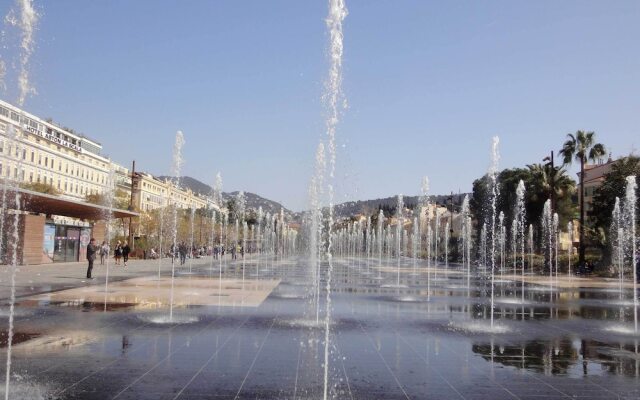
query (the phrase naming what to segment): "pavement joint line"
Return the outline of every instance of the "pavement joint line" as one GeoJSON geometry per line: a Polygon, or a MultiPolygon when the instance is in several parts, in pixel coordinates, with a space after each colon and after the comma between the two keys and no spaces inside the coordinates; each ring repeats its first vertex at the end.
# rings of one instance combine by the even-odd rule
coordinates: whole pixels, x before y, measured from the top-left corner
{"type": "MultiPolygon", "coordinates": [[[[116,399],[117,398],[158,367],[173,355],[180,351],[184,347],[190,342],[190,338],[188,338],[182,344],[172,351],[169,352],[164,358],[159,361],[152,367],[145,372],[128,385],[115,395],[112,399],[116,399]]],[[[200,335],[209,328],[223,316],[219,314],[219,316],[209,323],[194,335],[194,337],[200,335]]],[[[237,329],[246,323],[249,318],[248,316],[237,329]]],[[[167,330],[170,331],[174,328],[182,324],[178,324],[167,330]]]]}
{"type": "MultiPolygon", "coordinates": [[[[359,327],[369,340],[370,343],[375,350],[378,355],[383,362],[388,371],[396,382],[399,388],[402,392],[407,400],[411,399],[409,395],[406,392],[403,386],[399,380],[397,376],[390,367],[386,360],[382,355],[378,349],[377,349],[373,340],[367,331],[366,331],[361,322],[359,322],[359,327]]],[[[463,399],[465,398],[461,395],[460,395],[463,399]]]]}
{"type": "Polygon", "coordinates": [[[237,400],[243,388],[245,383],[253,368],[258,358],[261,353],[265,343],[279,315],[279,312],[273,319],[268,331],[267,332],[250,366],[234,398],[234,400],[237,400]]]}

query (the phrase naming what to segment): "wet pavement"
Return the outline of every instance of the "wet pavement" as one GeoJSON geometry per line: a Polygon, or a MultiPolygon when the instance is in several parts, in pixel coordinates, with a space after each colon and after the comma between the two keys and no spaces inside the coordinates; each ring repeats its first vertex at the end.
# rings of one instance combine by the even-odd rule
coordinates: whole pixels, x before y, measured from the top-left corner
{"type": "MultiPolygon", "coordinates": [[[[270,260],[247,260],[243,278],[242,262],[224,262],[220,281],[219,264],[195,259],[191,268],[180,268],[171,292],[170,260],[163,260],[161,281],[157,279],[157,261],[136,263],[131,272],[121,273],[106,291],[101,273],[93,283],[78,278],[48,285],[46,275],[31,279],[31,270],[19,272],[10,398],[109,399],[321,399],[323,395],[324,328],[321,314],[317,324],[311,272],[304,259],[270,260]]],[[[640,399],[640,335],[634,332],[632,290],[613,281],[603,284],[572,278],[560,278],[560,284],[537,277],[496,276],[494,322],[491,328],[490,278],[479,273],[469,277],[457,266],[427,269],[422,263],[414,270],[412,260],[403,260],[398,288],[396,262],[337,259],[334,263],[329,373],[330,398],[342,399],[640,399]]],[[[6,358],[7,313],[6,298],[1,309],[0,345],[6,358]]],[[[323,310],[326,293],[321,293],[323,310]]]]}

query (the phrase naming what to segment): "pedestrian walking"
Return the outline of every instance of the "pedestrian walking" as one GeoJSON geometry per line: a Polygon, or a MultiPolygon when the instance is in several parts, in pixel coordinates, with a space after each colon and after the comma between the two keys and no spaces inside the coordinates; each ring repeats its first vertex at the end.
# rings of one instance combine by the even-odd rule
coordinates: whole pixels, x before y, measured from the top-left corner
{"type": "Polygon", "coordinates": [[[88,263],[88,267],[87,271],[86,276],[87,279],[91,280],[93,279],[92,274],[93,264],[96,258],[96,254],[98,250],[97,246],[95,244],[95,239],[91,238],[86,251],[88,263]]]}
{"type": "Polygon", "coordinates": [[[124,246],[122,247],[122,251],[124,266],[125,268],[127,265],[127,263],[129,258],[129,254],[131,251],[131,249],[126,240],[124,243],[124,246]]]}

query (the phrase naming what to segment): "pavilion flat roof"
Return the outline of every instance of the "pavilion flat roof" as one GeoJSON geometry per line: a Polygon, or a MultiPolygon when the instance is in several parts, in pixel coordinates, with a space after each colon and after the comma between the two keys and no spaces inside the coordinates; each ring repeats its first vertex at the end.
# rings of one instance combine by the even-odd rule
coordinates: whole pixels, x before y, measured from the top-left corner
{"type": "MultiPolygon", "coordinates": [[[[75,200],[66,199],[55,195],[46,194],[20,188],[17,190],[20,196],[21,209],[24,211],[52,215],[56,215],[82,219],[99,220],[105,219],[105,216],[109,210],[108,207],[75,200]]],[[[124,218],[139,217],[139,213],[126,210],[116,209],[111,210],[113,218],[124,218]]],[[[12,192],[7,194],[8,197],[14,193],[12,192]]]]}

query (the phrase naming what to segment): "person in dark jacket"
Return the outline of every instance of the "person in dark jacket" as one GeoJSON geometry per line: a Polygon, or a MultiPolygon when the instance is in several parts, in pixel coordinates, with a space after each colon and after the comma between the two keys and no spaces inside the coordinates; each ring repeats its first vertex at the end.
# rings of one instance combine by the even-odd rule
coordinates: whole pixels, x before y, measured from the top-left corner
{"type": "Polygon", "coordinates": [[[179,243],[178,249],[180,258],[180,265],[184,265],[186,261],[187,251],[187,245],[183,242],[182,241],[180,245],[179,243]]]}
{"type": "Polygon", "coordinates": [[[93,264],[96,258],[96,253],[98,252],[98,248],[95,244],[95,239],[91,238],[89,243],[87,246],[86,252],[88,263],[88,267],[86,277],[88,279],[93,279],[92,274],[93,264]]]}
{"type": "Polygon", "coordinates": [[[115,264],[116,265],[120,265],[120,260],[122,256],[122,245],[120,241],[117,242],[114,252],[115,264]]]}
{"type": "Polygon", "coordinates": [[[131,249],[127,242],[125,240],[124,245],[122,248],[122,252],[124,265],[125,268],[127,266],[128,258],[129,258],[129,254],[131,251],[131,249]]]}

